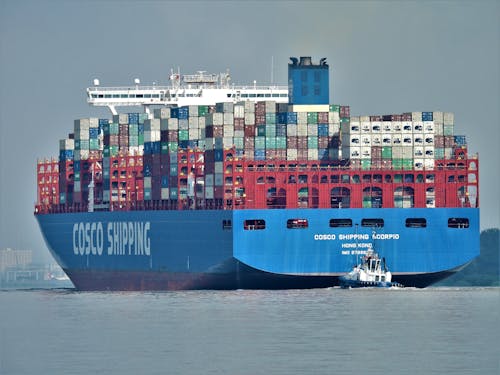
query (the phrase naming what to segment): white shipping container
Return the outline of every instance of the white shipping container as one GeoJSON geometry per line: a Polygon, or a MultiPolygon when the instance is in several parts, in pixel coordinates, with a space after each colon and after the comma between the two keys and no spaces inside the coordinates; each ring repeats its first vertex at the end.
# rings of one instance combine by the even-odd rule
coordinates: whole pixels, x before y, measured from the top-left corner
{"type": "Polygon", "coordinates": [[[152,188],[152,177],[144,177],[144,183],[143,181],[144,187],[145,188],[152,188]]]}
{"type": "Polygon", "coordinates": [[[198,140],[200,137],[200,133],[199,129],[192,128],[194,129],[189,129],[188,134],[189,140],[198,140]]]}
{"type": "Polygon", "coordinates": [[[288,124],[287,127],[287,136],[290,137],[296,137],[297,135],[297,125],[293,124],[288,124]]]}
{"type": "Polygon", "coordinates": [[[161,198],[162,200],[166,200],[169,199],[169,188],[161,188],[161,198]]]}
{"type": "Polygon", "coordinates": [[[353,159],[360,159],[361,157],[361,147],[359,146],[355,146],[351,147],[342,147],[342,153],[343,157],[347,157],[353,159]]]}
{"type": "Polygon", "coordinates": [[[234,133],[234,138],[244,138],[245,136],[245,135],[243,130],[235,130],[234,133]]]}
{"type": "Polygon", "coordinates": [[[207,114],[206,119],[206,125],[223,125],[224,116],[223,113],[219,113],[217,112],[215,113],[211,113],[207,114]]]}
{"type": "Polygon", "coordinates": [[[413,133],[416,134],[423,134],[424,130],[423,122],[421,121],[414,121],[413,124],[413,133]]]}
{"type": "Polygon", "coordinates": [[[424,158],[424,147],[422,146],[417,146],[413,148],[413,157],[416,158],[424,158]]]}
{"type": "Polygon", "coordinates": [[[395,159],[402,159],[403,157],[403,153],[404,147],[400,146],[393,146],[392,149],[392,158],[395,159]]]}
{"type": "Polygon", "coordinates": [[[436,124],[441,124],[442,126],[444,119],[443,112],[433,112],[433,122],[436,124]]]}
{"type": "Polygon", "coordinates": [[[80,119],[74,120],[74,127],[75,131],[82,129],[87,130],[87,132],[90,126],[90,122],[89,118],[84,118],[80,119]]]}
{"type": "Polygon", "coordinates": [[[349,132],[355,134],[361,134],[361,128],[359,122],[352,123],[351,121],[349,128],[349,132]]]}
{"type": "Polygon", "coordinates": [[[324,105],[290,105],[289,108],[289,112],[295,112],[299,113],[301,112],[305,113],[310,112],[328,112],[330,108],[328,104],[324,105]]]}
{"type": "Polygon", "coordinates": [[[361,146],[371,146],[372,144],[372,139],[371,135],[362,135],[361,138],[361,146]]]}
{"type": "Polygon", "coordinates": [[[350,135],[349,138],[349,146],[356,146],[360,147],[361,146],[361,142],[360,135],[350,135]]]}
{"type": "Polygon", "coordinates": [[[402,154],[402,158],[405,159],[409,159],[413,158],[413,147],[403,147],[402,154]]]}
{"type": "Polygon", "coordinates": [[[245,110],[245,109],[244,105],[243,105],[238,104],[234,106],[234,118],[244,118],[245,110]]]}
{"type": "Polygon", "coordinates": [[[74,150],[74,139],[62,139],[61,141],[60,139],[59,148],[61,150],[74,150]]]}
{"type": "Polygon", "coordinates": [[[441,124],[435,123],[434,126],[434,134],[437,135],[444,135],[444,126],[441,122],[441,124]]]}
{"type": "Polygon", "coordinates": [[[413,138],[412,134],[402,134],[402,145],[405,146],[413,146],[413,138]]]}
{"type": "Polygon", "coordinates": [[[296,149],[289,149],[291,148],[287,149],[287,160],[297,160],[298,154],[298,150],[296,149]]]}
{"type": "Polygon", "coordinates": [[[362,146],[361,149],[361,159],[371,159],[371,147],[367,146],[362,146]]]}
{"type": "Polygon", "coordinates": [[[223,133],[224,137],[234,137],[234,125],[224,125],[223,128],[223,133]]]}
{"type": "Polygon", "coordinates": [[[403,128],[402,126],[402,122],[398,121],[393,121],[392,124],[391,123],[393,133],[401,133],[403,128]]]}
{"type": "Polygon", "coordinates": [[[204,117],[198,117],[198,128],[201,129],[205,129],[206,127],[206,118],[204,117]]]}
{"type": "Polygon", "coordinates": [[[406,121],[402,122],[402,133],[405,134],[412,134],[413,132],[413,125],[411,121],[406,121]]]}
{"type": "Polygon", "coordinates": [[[382,146],[391,146],[392,144],[392,134],[388,133],[383,133],[382,136],[382,146]]]}
{"type": "MultiPolygon", "coordinates": [[[[75,151],[74,155],[77,155],[79,158],[79,160],[85,160],[89,159],[89,150],[87,149],[83,149],[79,151],[75,151]]],[[[76,158],[75,160],[77,160],[76,158]]]]}
{"type": "Polygon", "coordinates": [[[340,124],[329,124],[328,134],[330,137],[333,136],[339,136],[340,132],[340,124]]]}
{"type": "Polygon", "coordinates": [[[371,123],[369,122],[360,122],[360,128],[362,133],[371,133],[372,129],[371,123]]]}
{"type": "Polygon", "coordinates": [[[382,146],[382,135],[380,134],[372,134],[371,141],[371,145],[374,146],[382,146]]]}
{"type": "Polygon", "coordinates": [[[234,137],[224,137],[223,140],[223,147],[226,148],[230,148],[234,145],[233,138],[234,137]]]}
{"type": "Polygon", "coordinates": [[[424,152],[425,158],[430,158],[434,159],[435,155],[435,150],[434,146],[425,146],[424,148],[424,152]]]}
{"type": "Polygon", "coordinates": [[[160,119],[148,119],[144,121],[144,130],[161,130],[161,123],[160,119]]]}
{"type": "Polygon", "coordinates": [[[424,146],[424,138],[423,133],[421,134],[413,134],[413,140],[414,146],[424,146]]]}
{"type": "Polygon", "coordinates": [[[298,123],[297,126],[297,136],[307,136],[307,134],[308,128],[306,123],[298,123]]]}
{"type": "Polygon", "coordinates": [[[434,159],[433,159],[428,158],[424,159],[424,166],[425,170],[434,170],[434,168],[435,164],[434,159]]]}
{"type": "Polygon", "coordinates": [[[168,130],[179,130],[179,120],[176,118],[170,118],[166,121],[168,121],[168,130]]]}
{"type": "Polygon", "coordinates": [[[332,124],[340,124],[340,116],[339,112],[329,112],[329,123],[332,124]]]}
{"type": "Polygon", "coordinates": [[[383,130],[383,127],[381,122],[371,122],[370,124],[371,128],[371,132],[377,134],[381,134],[383,130]]]}
{"type": "Polygon", "coordinates": [[[189,123],[187,119],[180,119],[178,120],[179,130],[188,130],[189,128],[189,123]]]}
{"type": "MultiPolygon", "coordinates": [[[[118,115],[118,123],[121,124],[128,124],[128,119],[129,121],[128,114],[124,113],[123,113],[118,115]]],[[[116,122],[115,120],[114,122],[116,122]]]]}
{"type": "Polygon", "coordinates": [[[161,119],[166,119],[170,118],[171,111],[170,108],[165,107],[165,108],[154,109],[154,118],[161,119]]]}
{"type": "Polygon", "coordinates": [[[412,121],[422,121],[422,112],[412,112],[412,121]]]}
{"type": "Polygon", "coordinates": [[[318,160],[318,149],[308,149],[308,160],[318,160]]]}
{"type": "MultiPolygon", "coordinates": [[[[393,131],[392,122],[388,121],[384,121],[382,124],[382,132],[387,133],[389,133],[393,131]]],[[[380,123],[378,122],[372,122],[372,126],[377,123],[378,124],[380,123]]]]}
{"type": "Polygon", "coordinates": [[[98,128],[99,126],[99,119],[97,118],[89,118],[89,127],[92,128],[98,128]]]}
{"type": "Polygon", "coordinates": [[[307,135],[310,136],[318,136],[318,125],[316,124],[308,124],[307,127],[307,135]]]}
{"type": "Polygon", "coordinates": [[[275,113],[276,111],[276,101],[267,100],[266,102],[265,100],[265,109],[266,113],[275,113]]]}
{"type": "Polygon", "coordinates": [[[423,170],[424,168],[424,159],[420,158],[416,159],[414,159],[414,169],[417,170],[423,170]]]}
{"type": "Polygon", "coordinates": [[[370,120],[370,116],[359,116],[360,122],[366,122],[364,121],[369,122],[370,120]]]}
{"type": "Polygon", "coordinates": [[[244,119],[245,125],[255,125],[255,113],[253,112],[245,112],[244,119]]]}
{"type": "Polygon", "coordinates": [[[402,146],[402,141],[403,141],[401,133],[396,133],[392,134],[392,145],[398,146],[402,146]]]}
{"type": "Polygon", "coordinates": [[[351,116],[350,118],[350,122],[353,122],[358,124],[359,126],[360,124],[360,116],[351,116]]]}
{"type": "Polygon", "coordinates": [[[223,124],[226,125],[233,125],[234,127],[234,117],[233,113],[224,112],[223,117],[223,124]]]}
{"type": "Polygon", "coordinates": [[[445,112],[443,118],[443,124],[446,125],[454,125],[454,113],[449,112],[445,112]]]}
{"type": "Polygon", "coordinates": [[[129,151],[129,155],[142,155],[143,153],[143,149],[142,147],[142,152],[140,146],[129,146],[128,151],[129,151]]]}
{"type": "Polygon", "coordinates": [[[74,181],[74,192],[80,192],[81,190],[81,181],[74,181]]]}
{"type": "Polygon", "coordinates": [[[246,114],[254,113],[255,111],[255,103],[251,101],[246,101],[244,102],[245,110],[245,117],[246,119],[246,114]]]}
{"type": "Polygon", "coordinates": [[[307,111],[305,112],[297,112],[297,123],[300,124],[307,124],[307,111]]]}
{"type": "Polygon", "coordinates": [[[424,133],[424,144],[427,146],[434,146],[434,134],[432,133],[424,133]]]}
{"type": "Polygon", "coordinates": [[[434,121],[424,121],[423,123],[424,129],[424,133],[434,133],[434,121]]]}
{"type": "Polygon", "coordinates": [[[198,117],[191,117],[191,115],[188,119],[188,125],[189,129],[198,129],[199,127],[198,117]]]}

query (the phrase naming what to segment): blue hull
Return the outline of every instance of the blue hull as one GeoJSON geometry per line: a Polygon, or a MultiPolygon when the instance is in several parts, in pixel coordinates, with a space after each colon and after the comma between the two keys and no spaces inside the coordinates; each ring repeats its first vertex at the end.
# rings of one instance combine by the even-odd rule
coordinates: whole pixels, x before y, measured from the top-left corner
{"type": "Polygon", "coordinates": [[[425,287],[451,274],[479,255],[479,209],[463,208],[406,209],[306,209],[211,211],[135,211],[52,214],[36,216],[48,248],[79,290],[141,290],[262,288],[271,289],[327,287],[338,284],[338,278],[352,268],[361,254],[372,245],[386,259],[395,281],[407,286],[425,287]],[[466,228],[448,228],[448,218],[466,218],[470,225],[466,228]],[[383,219],[384,227],[375,229],[361,226],[362,219],[383,219]],[[426,218],[426,227],[419,228],[405,227],[407,218],[426,218]],[[353,227],[330,227],[330,219],[352,219],[353,227]],[[306,219],[308,226],[301,228],[287,228],[288,219],[306,219]],[[247,223],[265,222],[265,228],[255,228],[247,223]]]}

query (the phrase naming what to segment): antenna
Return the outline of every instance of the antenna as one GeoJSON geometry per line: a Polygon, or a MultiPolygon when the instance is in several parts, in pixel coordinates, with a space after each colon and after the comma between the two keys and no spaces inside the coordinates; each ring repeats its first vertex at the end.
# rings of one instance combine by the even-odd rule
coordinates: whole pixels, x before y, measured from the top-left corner
{"type": "Polygon", "coordinates": [[[93,82],[94,86],[99,86],[100,84],[99,79],[94,79],[93,82]]]}
{"type": "Polygon", "coordinates": [[[274,56],[271,56],[271,84],[275,83],[274,82],[273,78],[274,74],[274,56]]]}

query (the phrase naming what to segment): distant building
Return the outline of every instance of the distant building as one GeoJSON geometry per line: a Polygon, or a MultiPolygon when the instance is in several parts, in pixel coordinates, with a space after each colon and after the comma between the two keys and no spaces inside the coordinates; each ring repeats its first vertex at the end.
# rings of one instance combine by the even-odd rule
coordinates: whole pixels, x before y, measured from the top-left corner
{"type": "Polygon", "coordinates": [[[8,248],[0,250],[0,272],[4,272],[8,268],[23,268],[28,266],[32,264],[33,258],[32,250],[16,250],[8,248]]]}

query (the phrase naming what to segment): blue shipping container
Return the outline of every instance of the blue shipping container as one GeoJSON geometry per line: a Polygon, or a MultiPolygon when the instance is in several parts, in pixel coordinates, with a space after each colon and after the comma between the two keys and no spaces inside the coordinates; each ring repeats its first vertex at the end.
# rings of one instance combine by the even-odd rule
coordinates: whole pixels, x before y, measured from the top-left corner
{"type": "Polygon", "coordinates": [[[105,125],[109,125],[109,119],[99,119],[98,122],[99,126],[101,127],[105,125]]]}
{"type": "Polygon", "coordinates": [[[129,124],[138,124],[139,122],[139,113],[129,113],[128,116],[129,120],[129,124]]]}
{"type": "Polygon", "coordinates": [[[297,124],[297,113],[295,112],[287,112],[287,124],[297,124]]]}
{"type": "Polygon", "coordinates": [[[433,121],[433,112],[422,112],[422,121],[433,121]]]}

